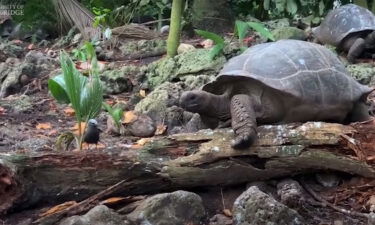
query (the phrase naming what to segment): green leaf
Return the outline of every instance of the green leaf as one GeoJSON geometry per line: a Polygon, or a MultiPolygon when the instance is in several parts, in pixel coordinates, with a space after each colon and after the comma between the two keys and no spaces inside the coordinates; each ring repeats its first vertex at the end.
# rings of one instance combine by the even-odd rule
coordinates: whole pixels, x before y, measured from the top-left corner
{"type": "Polygon", "coordinates": [[[91,62],[92,68],[92,73],[89,78],[86,85],[82,88],[82,91],[80,97],[81,100],[80,105],[80,110],[82,113],[82,117],[86,120],[97,117],[98,113],[99,114],[102,107],[103,97],[103,88],[102,88],[100,79],[98,73],[98,69],[96,57],[95,56],[91,62]]]}
{"type": "Polygon", "coordinates": [[[295,0],[287,0],[287,11],[291,14],[293,15],[296,14],[298,8],[296,3],[295,0]]]}
{"type": "Polygon", "coordinates": [[[63,76],[63,74],[60,74],[48,80],[48,88],[50,91],[53,97],[60,103],[64,103],[69,104],[70,102],[70,101],[65,88],[66,87],[65,82],[63,76]]]}
{"type": "Polygon", "coordinates": [[[270,0],[264,0],[263,5],[263,6],[265,10],[269,10],[270,8],[270,0]]]}
{"type": "Polygon", "coordinates": [[[237,20],[235,23],[236,30],[236,34],[238,35],[240,43],[243,43],[244,38],[245,38],[249,28],[249,25],[245,22],[237,20]]]}
{"type": "Polygon", "coordinates": [[[258,32],[261,36],[269,39],[273,41],[275,41],[275,39],[272,34],[263,24],[254,22],[248,22],[248,25],[253,29],[258,32]]]}
{"type": "Polygon", "coordinates": [[[322,0],[319,2],[319,14],[321,17],[324,13],[325,9],[324,1],[322,0]]]}
{"type": "Polygon", "coordinates": [[[115,108],[113,111],[113,117],[114,121],[119,122],[122,120],[123,116],[123,110],[120,108],[115,108]]]}
{"type": "Polygon", "coordinates": [[[220,44],[224,44],[224,39],[218,35],[214,33],[202,30],[197,30],[196,28],[195,32],[200,36],[204,38],[213,40],[215,44],[215,45],[220,44]]]}
{"type": "Polygon", "coordinates": [[[209,54],[211,60],[212,60],[217,56],[223,51],[225,45],[223,44],[225,43],[223,43],[215,45],[210,51],[209,54]]]}

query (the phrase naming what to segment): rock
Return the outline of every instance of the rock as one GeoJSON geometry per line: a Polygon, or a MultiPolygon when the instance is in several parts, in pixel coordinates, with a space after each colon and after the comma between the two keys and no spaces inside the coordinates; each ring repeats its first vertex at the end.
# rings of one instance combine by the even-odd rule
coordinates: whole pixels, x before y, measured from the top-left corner
{"type": "Polygon", "coordinates": [[[297,181],[290,179],[287,179],[283,180],[277,184],[277,193],[280,199],[280,202],[292,208],[297,209],[301,206],[301,202],[305,201],[304,200],[303,188],[301,186],[297,181]]]}
{"type": "Polygon", "coordinates": [[[9,95],[14,94],[19,92],[23,85],[28,83],[24,81],[30,81],[31,79],[39,77],[46,74],[57,66],[57,62],[54,59],[44,55],[43,53],[32,50],[25,56],[25,60],[21,63],[17,60],[8,60],[4,63],[0,63],[0,98],[5,97],[9,95]]]}
{"type": "Polygon", "coordinates": [[[302,217],[294,210],[289,208],[283,204],[278,202],[270,196],[262,192],[256,187],[252,186],[246,191],[237,198],[234,204],[233,209],[233,225],[276,225],[280,224],[287,225],[299,225],[305,224],[302,217]]]}
{"type": "Polygon", "coordinates": [[[369,85],[371,86],[375,84],[375,68],[372,64],[368,63],[360,63],[356,64],[351,64],[346,67],[350,73],[352,77],[362,84],[369,85]]]}
{"type": "Polygon", "coordinates": [[[188,75],[180,78],[184,85],[184,90],[193,90],[202,87],[203,85],[212,81],[215,80],[215,76],[214,75],[210,76],[206,75],[188,75]]]}
{"type": "Polygon", "coordinates": [[[285,18],[283,18],[281,19],[271,20],[264,22],[264,25],[270,29],[271,30],[272,30],[283,27],[290,27],[291,24],[290,23],[289,19],[285,18]]]}
{"type": "Polygon", "coordinates": [[[154,121],[159,122],[163,122],[166,117],[167,112],[167,108],[174,105],[178,105],[179,98],[183,90],[179,83],[174,83],[166,82],[158,87],[138,103],[135,107],[135,111],[142,114],[146,114],[151,117],[154,121]]]}
{"type": "Polygon", "coordinates": [[[264,181],[253,181],[255,182],[251,182],[246,185],[247,189],[251,187],[251,186],[255,186],[261,191],[275,198],[277,197],[277,191],[275,187],[270,185],[264,181]]]}
{"type": "Polygon", "coordinates": [[[73,216],[65,219],[57,225],[94,225],[92,224],[99,225],[130,225],[130,223],[125,220],[122,216],[114,212],[114,211],[103,205],[100,205],[95,207],[85,214],[86,215],[80,216],[73,216]]]}
{"type": "Polygon", "coordinates": [[[72,39],[72,44],[74,45],[78,45],[83,39],[82,34],[80,33],[78,33],[74,35],[72,39]]]}
{"type": "Polygon", "coordinates": [[[166,123],[168,131],[168,134],[174,127],[179,126],[183,123],[183,116],[184,110],[181,108],[177,106],[171,106],[173,107],[168,107],[166,110],[166,123]]]}
{"type": "Polygon", "coordinates": [[[1,52],[8,57],[21,58],[24,52],[24,49],[22,47],[15,44],[12,43],[14,42],[1,42],[0,45],[0,52],[1,52]]]}
{"type": "Polygon", "coordinates": [[[149,137],[153,136],[156,130],[156,126],[154,122],[149,116],[145,115],[139,115],[135,121],[130,124],[129,125],[129,130],[132,135],[138,137],[149,137]]]}
{"type": "Polygon", "coordinates": [[[129,65],[119,68],[105,71],[100,74],[100,78],[103,84],[105,94],[118,94],[124,92],[128,92],[132,91],[134,85],[137,85],[137,82],[133,83],[134,78],[141,76],[145,73],[145,67],[141,67],[130,65],[129,65]]]}
{"type": "Polygon", "coordinates": [[[8,110],[16,113],[24,113],[29,111],[33,109],[33,105],[30,97],[26,95],[15,96],[11,95],[7,97],[0,100],[0,104],[1,106],[6,108],[10,108],[12,110],[8,110]]]}
{"type": "Polygon", "coordinates": [[[138,224],[163,225],[183,225],[192,224],[197,225],[202,223],[205,216],[205,210],[203,206],[202,200],[199,195],[190,192],[182,191],[171,192],[173,193],[158,194],[153,196],[147,199],[131,213],[128,215],[128,219],[138,224]]]}
{"type": "Polygon", "coordinates": [[[72,41],[76,34],[79,33],[77,28],[75,26],[71,28],[66,36],[61,37],[51,48],[54,49],[59,49],[69,45],[72,44],[72,41]]]}
{"type": "Polygon", "coordinates": [[[151,40],[130,41],[129,41],[124,44],[121,46],[119,46],[120,51],[123,56],[134,55],[141,55],[145,53],[149,54],[153,52],[161,52],[166,51],[166,41],[162,39],[155,39],[151,40]]]}
{"type": "Polygon", "coordinates": [[[170,29],[170,26],[169,25],[165,25],[161,27],[160,32],[162,34],[168,34],[170,29]]]}
{"type": "Polygon", "coordinates": [[[217,214],[213,216],[209,221],[209,225],[232,225],[233,222],[231,218],[229,218],[226,216],[222,214],[217,214]]]}
{"type": "Polygon", "coordinates": [[[216,76],[226,61],[225,57],[223,56],[216,57],[215,60],[211,60],[209,54],[210,50],[206,49],[196,49],[196,50],[183,53],[172,58],[164,58],[160,60],[150,64],[147,70],[146,74],[148,83],[152,89],[165,82],[168,81],[180,80],[183,77],[191,75],[196,76],[196,75],[207,76],[216,76]]]}
{"type": "Polygon", "coordinates": [[[177,51],[178,54],[181,54],[186,52],[195,50],[196,49],[193,45],[189,44],[181,43],[178,48],[177,51]]]}
{"type": "Polygon", "coordinates": [[[307,35],[304,30],[299,29],[295,27],[282,27],[272,30],[272,33],[276,40],[286,39],[305,40],[306,40],[307,36],[307,35]]]}

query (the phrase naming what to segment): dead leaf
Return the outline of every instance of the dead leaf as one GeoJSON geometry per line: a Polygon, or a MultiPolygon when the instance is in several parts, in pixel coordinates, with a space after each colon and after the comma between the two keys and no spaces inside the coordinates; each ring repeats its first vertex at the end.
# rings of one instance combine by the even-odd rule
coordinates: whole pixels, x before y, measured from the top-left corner
{"type": "Polygon", "coordinates": [[[58,131],[55,129],[52,130],[47,133],[48,136],[54,136],[58,134],[58,131]]]}
{"type": "MultiPolygon", "coordinates": [[[[83,150],[94,149],[101,150],[99,149],[104,149],[106,147],[103,143],[99,142],[97,145],[93,144],[89,144],[85,143],[82,144],[82,148],[83,150]]],[[[78,149],[77,150],[78,152],[78,149]]]]}
{"type": "Polygon", "coordinates": [[[13,40],[12,42],[15,44],[22,44],[24,42],[20,40],[13,40]]]}
{"type": "Polygon", "coordinates": [[[29,44],[27,47],[28,50],[33,50],[35,48],[34,44],[29,44]]]}
{"type": "Polygon", "coordinates": [[[75,114],[75,113],[74,109],[70,107],[66,107],[64,110],[64,113],[68,116],[74,116],[75,114]]]}
{"type": "Polygon", "coordinates": [[[146,96],[146,91],[144,90],[140,90],[140,92],[139,93],[141,97],[145,98],[146,96]]]}
{"type": "Polygon", "coordinates": [[[51,208],[45,212],[39,215],[41,217],[43,217],[51,215],[61,211],[72,206],[76,205],[78,203],[74,201],[68,201],[70,202],[66,202],[62,204],[55,206],[51,208]]]}
{"type": "Polygon", "coordinates": [[[2,107],[0,107],[0,115],[5,115],[6,113],[6,109],[2,107]]]}
{"type": "Polygon", "coordinates": [[[134,122],[137,118],[138,117],[135,113],[134,111],[126,111],[128,112],[124,112],[123,121],[124,124],[128,124],[134,122]]]}
{"type": "Polygon", "coordinates": [[[167,126],[163,124],[159,124],[159,126],[158,124],[155,132],[155,135],[161,135],[165,133],[167,129],[167,126]]]}
{"type": "Polygon", "coordinates": [[[150,138],[141,138],[143,139],[139,139],[137,142],[137,144],[141,145],[142,146],[143,146],[150,141],[150,138]]]}
{"type": "MultiPolygon", "coordinates": [[[[75,65],[78,70],[80,70],[87,71],[92,69],[92,67],[91,63],[87,62],[77,62],[75,65]]],[[[97,61],[97,63],[99,71],[103,71],[105,67],[105,63],[101,61],[97,61]]]]}
{"type": "Polygon", "coordinates": [[[52,124],[48,122],[46,123],[40,123],[36,125],[36,129],[40,130],[41,129],[49,129],[53,126],[50,125],[52,124]]]}
{"type": "Polygon", "coordinates": [[[369,199],[366,204],[368,205],[366,206],[371,206],[369,207],[374,206],[375,206],[375,195],[372,195],[369,199]]]}
{"type": "Polygon", "coordinates": [[[113,197],[109,198],[101,202],[100,204],[111,205],[123,202],[126,198],[122,197],[113,197]]]}
{"type": "Polygon", "coordinates": [[[228,217],[232,217],[232,213],[230,209],[224,209],[223,212],[224,215],[228,217]]]}

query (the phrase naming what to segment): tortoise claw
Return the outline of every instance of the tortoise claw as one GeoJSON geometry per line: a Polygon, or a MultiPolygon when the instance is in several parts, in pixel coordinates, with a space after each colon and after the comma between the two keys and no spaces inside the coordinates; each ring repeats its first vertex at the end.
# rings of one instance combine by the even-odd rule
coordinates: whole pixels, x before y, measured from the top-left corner
{"type": "Polygon", "coordinates": [[[257,135],[255,133],[249,134],[251,133],[245,133],[247,134],[238,135],[234,140],[233,139],[231,144],[232,148],[237,149],[245,149],[249,147],[253,144],[255,140],[257,135]]]}

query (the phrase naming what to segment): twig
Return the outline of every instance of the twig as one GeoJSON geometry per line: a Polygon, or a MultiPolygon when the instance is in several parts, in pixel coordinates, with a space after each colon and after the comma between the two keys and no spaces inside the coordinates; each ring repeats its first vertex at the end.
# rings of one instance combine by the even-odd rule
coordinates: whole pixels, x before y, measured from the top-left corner
{"type": "Polygon", "coordinates": [[[365,213],[362,213],[350,210],[345,209],[337,206],[329,202],[320,196],[310,187],[301,179],[300,182],[304,189],[316,200],[322,203],[322,206],[328,206],[335,210],[344,214],[352,216],[356,216],[365,218],[369,219],[369,215],[365,213]]]}

